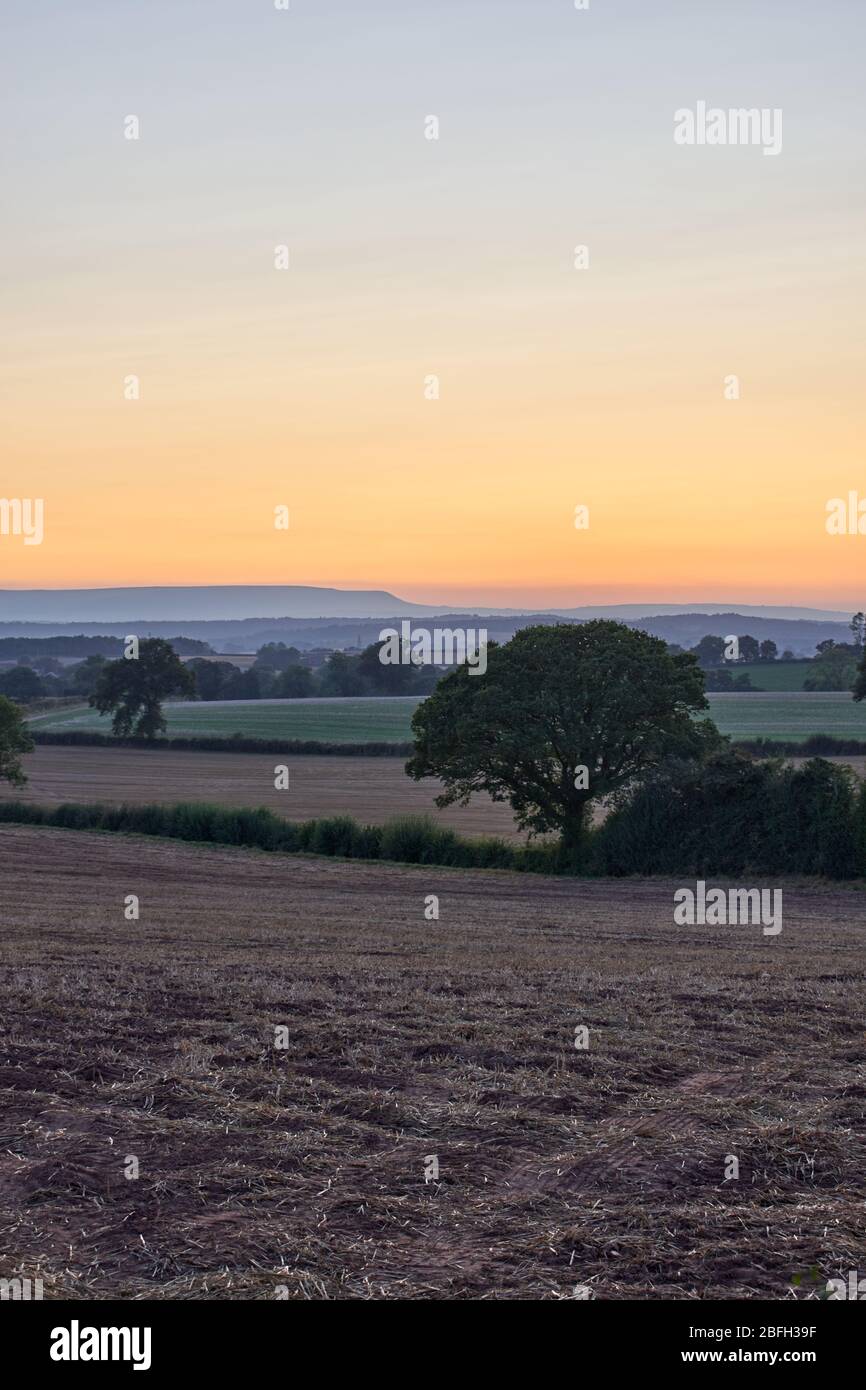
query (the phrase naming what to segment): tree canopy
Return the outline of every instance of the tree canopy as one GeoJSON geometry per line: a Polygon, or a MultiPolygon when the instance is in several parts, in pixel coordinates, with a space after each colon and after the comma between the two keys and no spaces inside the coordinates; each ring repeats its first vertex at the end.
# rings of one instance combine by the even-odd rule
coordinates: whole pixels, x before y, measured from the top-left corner
{"type": "Polygon", "coordinates": [[[25,702],[35,699],[43,693],[43,683],[38,674],[31,668],[18,665],[0,673],[0,693],[18,701],[25,702]]]}
{"type": "Polygon", "coordinates": [[[34,744],[27,729],[21,709],[4,695],[0,695],[0,780],[7,780],[14,786],[19,787],[25,784],[27,780],[22,768],[20,759],[22,754],[32,751],[34,744]]]}
{"type": "Polygon", "coordinates": [[[156,638],[140,640],[137,658],[126,658],[106,663],[98,677],[95,688],[89,699],[90,704],[104,714],[112,712],[112,732],[119,737],[137,736],[151,739],[166,729],[161,702],[171,695],[191,695],[194,690],[194,679],[167,640],[156,638]]]}
{"type": "Polygon", "coordinates": [[[532,832],[559,832],[564,848],[576,852],[584,837],[591,802],[625,788],[666,757],[698,757],[722,739],[711,721],[692,718],[707,707],[702,673],[692,653],[671,654],[662,640],[611,621],[598,620],[576,625],[533,626],[520,630],[506,645],[489,644],[487,674],[474,676],[465,665],[448,675],[414,714],[415,751],[405,770],[415,779],[437,776],[445,784],[436,804],[466,803],[474,792],[487,792],[494,800],[510,802],[519,825],[532,832]]]}
{"type": "Polygon", "coordinates": [[[807,691],[844,691],[851,690],[857,680],[859,648],[852,644],[829,641],[818,644],[818,654],[811,663],[803,683],[803,689],[807,691]]]}

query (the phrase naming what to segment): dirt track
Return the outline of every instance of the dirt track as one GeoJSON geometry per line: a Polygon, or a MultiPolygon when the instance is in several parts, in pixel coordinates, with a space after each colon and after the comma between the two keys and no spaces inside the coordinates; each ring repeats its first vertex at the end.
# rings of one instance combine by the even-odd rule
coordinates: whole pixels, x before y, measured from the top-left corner
{"type": "Polygon", "coordinates": [[[569,1298],[581,1283],[603,1298],[805,1297],[790,1281],[816,1267],[827,1278],[863,1266],[864,1035],[862,1018],[866,899],[858,890],[786,886],[784,931],[768,939],[756,928],[674,927],[671,883],[574,881],[351,863],[35,828],[0,828],[0,1015],[4,1024],[0,1094],[0,1277],[42,1275],[48,1296],[113,1297],[396,1297],[569,1298]],[[124,898],[139,895],[141,920],[124,920],[124,898]],[[428,893],[440,896],[440,921],[423,918],[428,893]],[[589,1051],[574,1049],[576,1026],[589,1027],[589,1051]],[[739,1158],[739,1179],[724,1181],[727,1155],[739,1158]],[[435,1154],[440,1178],[425,1184],[424,1165],[435,1154]],[[275,1027],[287,1027],[287,1049],[275,1048],[275,1027]],[[139,1159],[139,1177],[123,1176],[130,1155],[139,1159]]]}

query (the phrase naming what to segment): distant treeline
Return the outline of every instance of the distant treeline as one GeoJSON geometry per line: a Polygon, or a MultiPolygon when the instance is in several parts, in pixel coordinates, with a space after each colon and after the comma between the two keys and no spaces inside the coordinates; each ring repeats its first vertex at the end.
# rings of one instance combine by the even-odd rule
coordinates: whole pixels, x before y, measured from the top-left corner
{"type": "MultiPolygon", "coordinates": [[[[851,770],[815,758],[797,770],[774,762],[753,762],[726,751],[705,764],[663,767],[591,832],[590,852],[579,868],[582,876],[674,875],[682,879],[710,876],[815,875],[838,880],[866,875],[866,784],[860,786],[851,770]]],[[[270,852],[305,852],[349,858],[468,868],[502,868],[545,873],[576,873],[559,844],[513,844],[497,839],[465,839],[427,817],[398,817],[382,827],[362,825],[346,815],[293,823],[264,808],[249,810],[194,803],[112,807],[71,803],[51,808],[18,802],[0,803],[0,821],[89,830],[138,833],[203,843],[250,846],[270,852]]]]}
{"type": "Polygon", "coordinates": [[[242,672],[229,661],[195,659],[188,664],[195,681],[195,697],[200,700],[253,700],[269,698],[297,699],[319,697],[400,696],[430,694],[443,673],[435,666],[417,666],[409,662],[383,663],[380,659],[381,642],[375,642],[360,652],[331,651],[323,661],[320,654],[303,654],[296,648],[272,642],[259,649],[254,664],[242,672]]]}
{"type": "MultiPolygon", "coordinates": [[[[70,636],[34,637],[0,637],[0,661],[18,660],[23,657],[86,657],[92,655],[100,655],[111,658],[118,658],[122,655],[124,642],[122,637],[74,635],[70,636]]],[[[186,637],[176,636],[169,639],[172,645],[179,655],[203,655],[213,652],[208,642],[186,637]]],[[[137,633],[140,629],[134,623],[130,625],[130,633],[137,633]]]]}
{"type": "MultiPolygon", "coordinates": [[[[444,670],[431,665],[417,666],[409,662],[383,663],[379,658],[381,643],[376,642],[361,652],[301,653],[298,649],[274,642],[261,648],[249,669],[241,669],[228,658],[202,656],[208,649],[205,643],[183,638],[171,638],[171,644],[180,656],[192,656],[187,665],[194,681],[193,698],[200,701],[254,701],[262,699],[412,695],[422,698],[433,690],[444,670]]],[[[0,693],[23,703],[77,695],[86,700],[93,692],[106,661],[123,655],[122,640],[109,637],[53,639],[0,639],[16,647],[30,646],[28,651],[6,653],[6,661],[17,660],[18,665],[0,668],[0,693]],[[59,658],[72,652],[54,650],[56,642],[98,644],[78,664],[63,666],[59,658]]]]}
{"type": "MultiPolygon", "coordinates": [[[[738,656],[734,660],[728,657],[729,639],[708,633],[690,649],[705,673],[705,687],[708,692],[731,692],[760,691],[761,687],[754,685],[748,672],[736,673],[736,666],[751,663],[760,666],[772,666],[779,658],[777,646],[772,640],[758,641],[747,633],[736,638],[738,656]]],[[[809,668],[803,679],[803,690],[809,691],[839,692],[852,690],[866,645],[866,615],[857,613],[849,625],[852,641],[843,643],[829,638],[817,643],[815,656],[805,663],[809,668]]],[[[795,659],[792,651],[787,650],[782,653],[782,661],[788,663],[795,659]]],[[[670,650],[684,650],[673,644],[670,650]]]]}
{"type": "MultiPolygon", "coordinates": [[[[26,637],[0,638],[0,693],[20,703],[31,705],[43,699],[89,698],[107,662],[120,659],[124,652],[124,640],[118,637],[77,635],[65,637],[31,638],[26,637]],[[69,657],[82,659],[70,662],[69,657]]],[[[171,644],[179,656],[199,658],[210,650],[208,644],[192,638],[173,637],[171,644]]],[[[237,676],[241,673],[232,667],[237,676]]]]}
{"type": "MultiPolygon", "coordinates": [[[[436,686],[446,668],[408,663],[383,663],[379,658],[381,642],[372,643],[361,651],[304,652],[278,641],[261,646],[251,667],[242,670],[230,658],[214,655],[206,642],[184,637],[168,638],[179,655],[187,658],[194,682],[194,699],[205,702],[376,696],[428,696],[436,686]]],[[[90,697],[106,661],[122,656],[123,640],[115,636],[76,636],[37,638],[28,637],[0,638],[0,663],[17,661],[17,666],[0,667],[0,693],[27,705],[43,698],[90,697]],[[60,657],[81,656],[79,664],[63,666],[60,657]]],[[[761,691],[747,671],[737,669],[749,662],[771,669],[778,659],[776,644],[744,634],[738,638],[739,659],[731,662],[725,658],[726,641],[708,634],[691,650],[703,671],[707,693],[761,691]]],[[[851,643],[820,642],[802,683],[805,691],[851,691],[864,651],[862,626],[851,643]]],[[[790,650],[782,654],[785,661],[793,659],[790,650]]],[[[683,650],[672,644],[671,651],[683,650]]]]}

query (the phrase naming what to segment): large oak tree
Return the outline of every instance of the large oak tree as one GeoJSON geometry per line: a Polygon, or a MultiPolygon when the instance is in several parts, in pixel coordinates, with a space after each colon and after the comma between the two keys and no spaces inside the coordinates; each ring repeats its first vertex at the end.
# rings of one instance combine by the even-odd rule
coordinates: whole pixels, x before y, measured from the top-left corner
{"type": "Polygon", "coordinates": [[[474,676],[465,665],[447,676],[414,714],[415,753],[405,767],[412,778],[439,777],[446,788],[437,798],[437,805],[465,804],[474,792],[487,792],[494,800],[510,802],[519,826],[532,832],[559,832],[564,849],[577,855],[587,830],[591,802],[624,789],[667,757],[698,757],[721,739],[712,722],[692,718],[707,706],[702,673],[692,653],[670,654],[664,641],[608,620],[579,624],[523,628],[506,645],[489,644],[487,674],[474,676]]]}

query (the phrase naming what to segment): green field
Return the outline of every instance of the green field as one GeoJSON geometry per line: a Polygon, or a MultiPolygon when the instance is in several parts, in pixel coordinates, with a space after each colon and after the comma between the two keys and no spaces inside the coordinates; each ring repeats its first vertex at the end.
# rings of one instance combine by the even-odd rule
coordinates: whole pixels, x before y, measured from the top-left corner
{"type": "MultiPolygon", "coordinates": [[[[165,706],[169,733],[175,735],[230,736],[236,732],[249,737],[321,740],[330,742],[403,741],[411,740],[410,717],[417,701],[413,697],[290,701],[183,703],[165,706]]],[[[709,696],[712,716],[723,733],[746,739],[802,740],[815,733],[866,741],[866,704],[855,704],[848,694],[796,692],[780,692],[768,694],[719,694],[709,696]]],[[[110,721],[87,709],[71,709],[35,716],[31,726],[40,730],[83,729],[110,730],[110,721]]]]}
{"type": "Polygon", "coordinates": [[[830,735],[838,738],[866,740],[866,705],[855,703],[848,693],[800,692],[775,692],[763,694],[718,694],[709,696],[712,717],[721,731],[737,739],[765,739],[803,741],[812,734],[830,735]]]}
{"type": "MultiPolygon", "coordinates": [[[[349,698],[341,699],[175,703],[164,706],[169,735],[229,736],[238,732],[246,737],[279,738],[336,742],[405,742],[411,740],[410,720],[417,702],[414,697],[402,698],[349,698]]],[[[36,716],[29,722],[36,730],[96,730],[110,733],[111,719],[85,707],[36,716]]]]}
{"type": "Polygon", "coordinates": [[[769,692],[784,691],[802,691],[804,680],[812,669],[811,663],[794,661],[788,662],[777,661],[760,663],[745,663],[731,668],[732,674],[736,677],[744,673],[748,674],[756,690],[769,692]]]}

